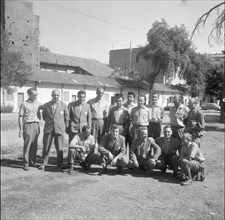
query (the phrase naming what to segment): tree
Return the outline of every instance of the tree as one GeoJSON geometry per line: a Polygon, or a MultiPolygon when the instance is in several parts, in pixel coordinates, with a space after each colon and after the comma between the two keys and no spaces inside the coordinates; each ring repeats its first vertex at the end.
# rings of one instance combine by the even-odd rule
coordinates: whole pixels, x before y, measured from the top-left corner
{"type": "MultiPolygon", "coordinates": [[[[171,29],[163,18],[161,22],[157,21],[153,23],[152,27],[147,34],[147,40],[148,44],[140,50],[140,57],[145,61],[146,65],[145,71],[146,75],[144,76],[149,84],[149,92],[150,98],[152,91],[153,87],[156,77],[161,73],[165,75],[169,75],[173,72],[179,71],[179,73],[182,77],[187,66],[190,61],[188,54],[189,50],[192,48],[192,44],[188,37],[188,33],[183,25],[179,26],[181,27],[176,26],[171,29]]],[[[139,73],[141,68],[143,69],[143,66],[141,63],[138,69],[139,73]]]]}
{"type": "Polygon", "coordinates": [[[50,54],[51,50],[47,47],[43,46],[40,46],[40,51],[43,52],[49,52],[50,54]]]}
{"type": "Polygon", "coordinates": [[[27,65],[26,64],[23,60],[23,55],[19,52],[13,51],[11,47],[11,42],[9,38],[9,36],[7,32],[3,32],[1,35],[1,87],[5,89],[10,90],[11,85],[12,86],[23,86],[27,81],[29,79],[31,67],[27,65]]]}

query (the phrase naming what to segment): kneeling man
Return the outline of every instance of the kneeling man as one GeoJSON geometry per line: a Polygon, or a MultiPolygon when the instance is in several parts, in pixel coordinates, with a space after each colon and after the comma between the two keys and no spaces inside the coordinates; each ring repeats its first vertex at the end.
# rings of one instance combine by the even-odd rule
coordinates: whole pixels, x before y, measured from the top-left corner
{"type": "Polygon", "coordinates": [[[148,138],[148,134],[147,127],[140,127],[138,131],[138,136],[133,142],[131,148],[130,155],[130,159],[129,166],[134,168],[138,168],[139,167],[144,170],[147,171],[147,174],[150,174],[155,166],[156,166],[156,162],[161,153],[161,149],[160,148],[155,142],[153,138],[149,137],[148,138]],[[153,156],[152,154],[153,151],[153,156]]]}
{"type": "Polygon", "coordinates": [[[126,155],[126,151],[125,138],[121,135],[119,133],[119,126],[115,124],[111,126],[110,134],[107,134],[103,137],[98,150],[100,152],[102,159],[102,164],[103,168],[100,172],[99,175],[101,175],[107,172],[107,164],[117,167],[118,171],[121,171],[124,166],[125,168],[128,164],[129,160],[126,155]]]}
{"type": "Polygon", "coordinates": [[[99,155],[94,153],[95,151],[95,142],[94,138],[91,134],[91,128],[87,125],[86,125],[82,127],[82,133],[76,134],[75,136],[70,143],[68,154],[68,163],[69,167],[70,167],[68,172],[71,174],[74,173],[74,163],[75,159],[79,159],[81,161],[80,164],[84,169],[89,169],[91,165],[92,164],[98,161],[99,155]]]}
{"type": "Polygon", "coordinates": [[[170,125],[168,125],[163,128],[164,137],[160,137],[156,138],[155,142],[158,144],[161,149],[161,154],[158,159],[156,166],[156,167],[162,171],[162,175],[164,173],[166,173],[167,165],[173,169],[173,175],[176,179],[178,176],[178,164],[179,156],[177,155],[177,151],[180,151],[180,141],[172,137],[172,130],[170,125]]]}

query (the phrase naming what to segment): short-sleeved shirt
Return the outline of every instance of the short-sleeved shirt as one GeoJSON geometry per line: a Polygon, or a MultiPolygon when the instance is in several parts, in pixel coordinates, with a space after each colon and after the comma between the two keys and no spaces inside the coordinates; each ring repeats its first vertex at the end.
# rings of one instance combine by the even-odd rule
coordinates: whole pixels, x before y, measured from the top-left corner
{"type": "Polygon", "coordinates": [[[205,160],[205,159],[202,154],[197,144],[193,142],[192,142],[187,146],[183,145],[181,148],[180,157],[190,157],[194,160],[198,161],[199,162],[204,162],[205,160]]]}
{"type": "Polygon", "coordinates": [[[144,105],[141,109],[139,106],[137,106],[133,108],[131,112],[131,120],[133,125],[135,125],[148,126],[150,118],[151,118],[151,113],[149,109],[145,106],[144,105]]]}
{"type": "Polygon", "coordinates": [[[150,122],[154,122],[159,124],[164,116],[164,108],[158,105],[150,105],[149,107],[151,114],[150,122]]]}
{"type": "Polygon", "coordinates": [[[107,101],[103,99],[101,100],[96,99],[98,98],[94,98],[92,99],[91,99],[87,102],[90,106],[92,114],[92,119],[102,119],[107,117],[109,110],[109,105],[107,101]]]}
{"type": "Polygon", "coordinates": [[[188,113],[189,109],[185,105],[181,104],[177,109],[175,106],[171,107],[169,114],[170,120],[170,125],[176,127],[183,127],[185,126],[183,120],[187,118],[188,113]]]}
{"type": "Polygon", "coordinates": [[[39,122],[40,114],[39,110],[40,110],[41,103],[37,101],[33,101],[32,103],[29,99],[21,103],[19,111],[19,117],[21,117],[23,118],[23,122],[24,124],[34,122],[39,122]]]}
{"type": "Polygon", "coordinates": [[[93,136],[91,135],[89,135],[87,139],[84,138],[83,133],[79,133],[78,135],[77,133],[70,143],[70,147],[74,147],[76,145],[85,147],[85,152],[88,152],[94,149],[95,141],[93,136]]]}

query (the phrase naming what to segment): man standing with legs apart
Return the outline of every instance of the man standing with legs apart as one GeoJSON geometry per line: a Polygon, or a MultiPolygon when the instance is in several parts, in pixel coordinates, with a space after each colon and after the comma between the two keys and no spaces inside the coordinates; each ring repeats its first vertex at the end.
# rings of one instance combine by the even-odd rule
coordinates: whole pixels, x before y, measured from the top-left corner
{"type": "Polygon", "coordinates": [[[161,125],[164,115],[164,111],[163,107],[161,107],[158,103],[159,98],[159,94],[155,92],[152,95],[152,102],[150,106],[148,106],[150,110],[151,114],[150,123],[149,121],[148,130],[148,136],[153,138],[154,139],[161,136],[161,125]]]}
{"type": "Polygon", "coordinates": [[[169,114],[170,119],[170,123],[172,130],[173,133],[172,136],[180,141],[181,141],[185,127],[185,120],[187,117],[189,109],[183,104],[181,102],[181,96],[179,95],[175,95],[174,98],[173,103],[174,101],[174,106],[171,107],[169,114]]]}
{"type": "Polygon", "coordinates": [[[37,167],[36,166],[36,158],[38,141],[38,137],[40,132],[39,121],[41,119],[40,110],[40,106],[41,104],[36,100],[37,96],[37,93],[35,88],[31,88],[27,90],[28,98],[28,100],[27,100],[20,105],[19,116],[18,120],[19,126],[19,137],[23,136],[24,143],[23,152],[23,165],[24,165],[23,169],[27,171],[29,170],[29,166],[37,167]]]}
{"type": "Polygon", "coordinates": [[[205,121],[203,112],[201,110],[197,109],[197,102],[196,98],[191,98],[189,101],[189,105],[190,111],[188,112],[187,121],[185,129],[185,132],[191,133],[193,137],[193,141],[198,144],[198,145],[200,149],[200,145],[202,138],[203,134],[203,130],[205,126],[205,121]]]}
{"type": "Polygon", "coordinates": [[[153,138],[148,137],[148,134],[147,127],[140,127],[138,136],[133,142],[131,147],[130,156],[129,167],[132,168],[140,168],[148,172],[145,174],[151,174],[151,173],[156,165],[156,162],[161,153],[161,149],[160,148],[155,142],[153,138]],[[152,154],[153,151],[153,156],[152,154]]]}
{"type": "Polygon", "coordinates": [[[102,88],[97,88],[96,94],[97,94],[96,98],[90,99],[88,102],[89,106],[90,105],[92,116],[92,130],[95,141],[99,144],[100,144],[101,139],[105,132],[105,127],[106,119],[108,114],[109,108],[109,103],[103,99],[104,91],[104,89],[102,88]]]}
{"type": "Polygon", "coordinates": [[[161,149],[161,154],[158,159],[156,165],[156,167],[162,171],[162,174],[166,173],[167,165],[173,169],[173,177],[177,178],[178,176],[178,163],[179,157],[176,152],[180,152],[180,141],[170,136],[172,135],[172,130],[170,126],[168,125],[163,128],[164,137],[159,137],[155,140],[156,144],[158,144],[161,149]]]}
{"type": "Polygon", "coordinates": [[[82,90],[78,91],[78,100],[73,102],[69,103],[68,107],[69,111],[69,144],[75,135],[82,132],[82,127],[85,125],[89,125],[87,126],[91,127],[91,123],[92,121],[91,116],[91,112],[90,105],[86,103],[85,102],[86,96],[86,92],[82,90]]]}
{"type": "Polygon", "coordinates": [[[183,137],[182,138],[182,144],[179,162],[181,168],[181,172],[179,176],[179,177],[182,182],[180,184],[184,186],[189,185],[192,183],[192,178],[194,179],[196,178],[197,180],[204,181],[205,177],[204,172],[204,168],[203,163],[205,160],[197,144],[193,142],[192,141],[192,135],[189,133],[184,133],[183,137]]]}
{"type": "Polygon", "coordinates": [[[99,151],[101,155],[102,159],[102,164],[103,168],[100,172],[99,175],[105,174],[107,171],[107,164],[109,164],[112,166],[116,166],[119,172],[120,171],[121,171],[124,166],[125,168],[128,164],[129,160],[126,154],[125,138],[121,135],[119,133],[119,126],[115,125],[112,125],[111,128],[110,134],[107,134],[103,137],[99,147],[99,151]]]}
{"type": "Polygon", "coordinates": [[[64,137],[65,131],[68,126],[68,123],[69,117],[67,105],[61,101],[59,101],[60,94],[59,90],[56,89],[52,91],[52,100],[48,102],[43,105],[42,117],[45,122],[44,130],[43,143],[43,163],[39,168],[39,170],[44,170],[48,162],[50,150],[52,143],[52,142],[54,138],[54,142],[57,153],[57,164],[58,168],[61,172],[62,168],[63,162],[63,155],[64,137]]]}

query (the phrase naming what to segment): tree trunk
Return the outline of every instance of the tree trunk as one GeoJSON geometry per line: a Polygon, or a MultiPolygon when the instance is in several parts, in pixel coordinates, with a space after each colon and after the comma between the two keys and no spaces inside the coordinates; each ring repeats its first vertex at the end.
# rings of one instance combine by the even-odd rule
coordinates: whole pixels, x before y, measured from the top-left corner
{"type": "Polygon", "coordinates": [[[149,98],[148,102],[149,106],[151,103],[152,94],[153,90],[154,82],[152,83],[151,81],[149,84],[149,98]]]}

